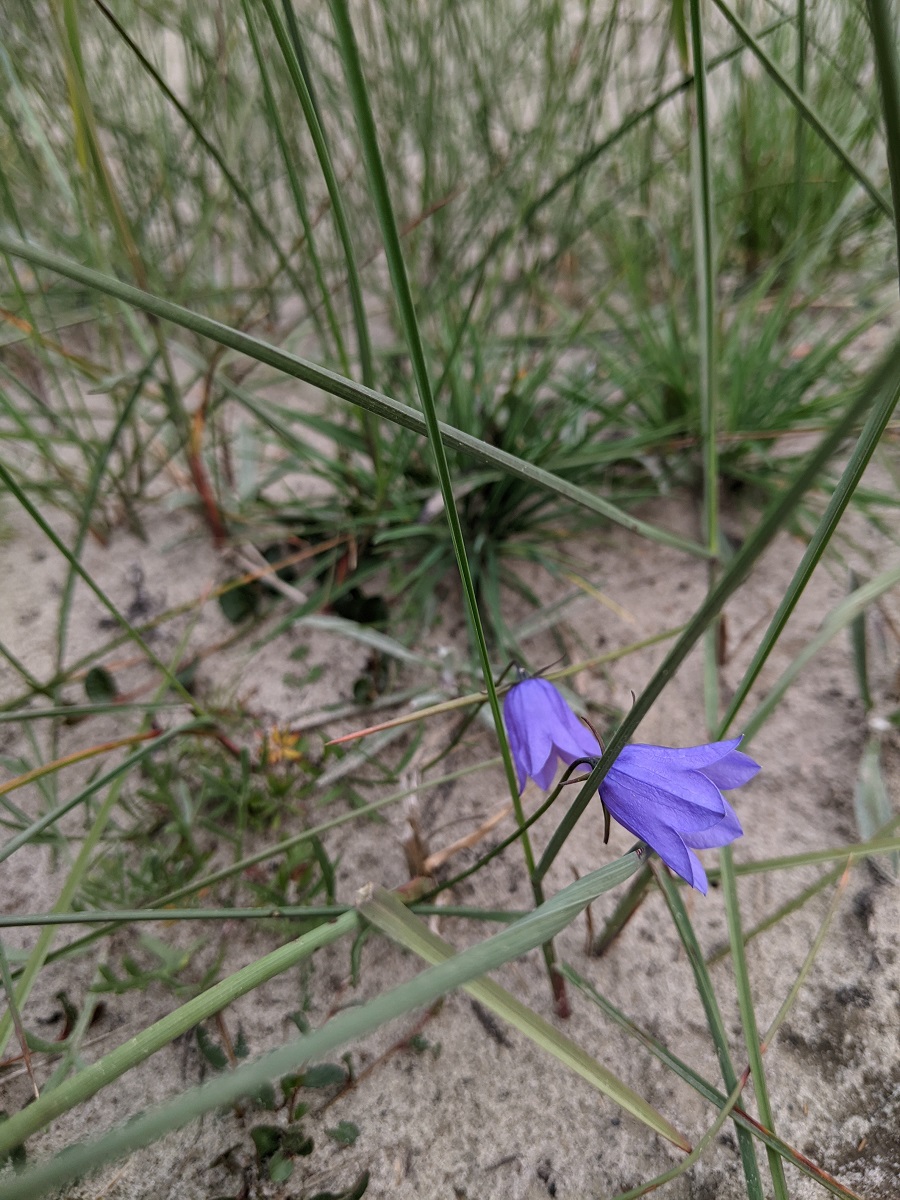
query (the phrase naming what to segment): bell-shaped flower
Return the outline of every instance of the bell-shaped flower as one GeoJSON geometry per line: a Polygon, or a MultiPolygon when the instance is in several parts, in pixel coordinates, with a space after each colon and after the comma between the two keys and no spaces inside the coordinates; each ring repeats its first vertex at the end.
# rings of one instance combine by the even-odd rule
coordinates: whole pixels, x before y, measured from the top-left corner
{"type": "MultiPolygon", "coordinates": [[[[738,749],[739,738],[682,749],[636,744],[625,746],[600,785],[600,798],[607,812],[635,836],[648,843],[671,869],[705,895],[708,885],[705,872],[693,850],[723,846],[743,834],[735,811],[721,793],[749,782],[761,767],[738,749]]],[[[512,686],[504,701],[504,717],[521,790],[528,775],[547,791],[554,777],[557,757],[567,764],[582,758],[599,758],[602,752],[596,737],[581,723],[552,683],[532,678],[512,686]]]]}
{"type": "Polygon", "coordinates": [[[568,765],[581,758],[600,757],[601,749],[595,736],[578,718],[559,691],[549,681],[538,678],[527,678],[514,685],[505,696],[503,714],[513,760],[517,773],[520,793],[524,788],[526,777],[530,776],[545,791],[549,790],[556,771],[558,758],[568,765]]]}

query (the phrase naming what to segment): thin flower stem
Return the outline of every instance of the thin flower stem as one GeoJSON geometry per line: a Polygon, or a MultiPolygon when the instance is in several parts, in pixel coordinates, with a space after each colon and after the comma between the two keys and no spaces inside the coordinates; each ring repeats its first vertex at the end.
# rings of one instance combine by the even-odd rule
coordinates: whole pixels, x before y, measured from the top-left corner
{"type": "MultiPolygon", "coordinates": [[[[430,377],[403,254],[356,39],[346,0],[333,0],[330,6],[372,196],[379,222],[396,303],[423,412],[463,590],[469,624],[477,648],[516,820],[535,904],[539,906],[544,899],[540,880],[534,876],[535,860],[527,830],[514,767],[503,721],[464,535],[456,503],[450,469],[441,434],[430,377]]],[[[552,942],[542,947],[557,1011],[562,1015],[567,1006],[560,990],[563,982],[555,969],[552,942]]]]}
{"type": "MultiPolygon", "coordinates": [[[[168,907],[147,909],[95,910],[65,913],[0,914],[0,928],[34,927],[48,925],[68,925],[113,922],[120,924],[154,921],[167,922],[205,920],[283,920],[313,919],[330,920],[354,910],[352,905],[324,905],[320,906],[265,906],[250,908],[177,909],[168,907]]],[[[482,909],[460,905],[432,905],[416,903],[409,906],[411,911],[421,915],[437,915],[505,923],[514,921],[525,915],[524,910],[482,909]]]]}

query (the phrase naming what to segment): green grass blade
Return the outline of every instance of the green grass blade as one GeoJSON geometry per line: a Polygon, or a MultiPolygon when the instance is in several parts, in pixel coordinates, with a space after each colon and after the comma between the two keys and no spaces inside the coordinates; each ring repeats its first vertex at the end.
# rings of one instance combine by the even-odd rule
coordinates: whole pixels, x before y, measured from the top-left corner
{"type": "MultiPolygon", "coordinates": [[[[665,898],[693,971],[697,987],[714,1043],[725,1086],[730,1093],[737,1083],[737,1075],[729,1052],[727,1035],[710,976],[680,892],[665,865],[660,863],[658,870],[654,866],[654,874],[665,898]]],[[[763,1200],[764,1194],[752,1138],[746,1129],[736,1122],[736,1129],[748,1196],[753,1200],[763,1200]]]]}
{"type": "MultiPolygon", "coordinates": [[[[710,590],[714,585],[716,576],[716,560],[719,553],[718,386],[719,364],[717,326],[718,322],[715,256],[714,202],[711,161],[709,102],[700,0],[690,0],[690,31],[694,78],[691,110],[691,185],[699,334],[700,433],[702,441],[703,489],[703,536],[711,555],[708,576],[710,590]]],[[[717,648],[719,621],[714,619],[704,633],[704,696],[707,726],[712,730],[717,722],[719,699],[717,648]]]]}
{"type": "Polygon", "coordinates": [[[898,252],[898,273],[900,273],[900,213],[896,210],[900,196],[900,63],[898,65],[896,12],[887,0],[866,0],[871,26],[875,65],[880,87],[887,146],[887,156],[894,207],[894,221],[898,252]]]}
{"type": "MultiPolygon", "coordinates": [[[[760,1120],[771,1132],[776,1131],[769,1097],[745,951],[745,940],[742,927],[731,846],[725,845],[720,852],[721,876],[733,967],[735,972],[738,1001],[760,1120]]],[[[775,1200],[789,1200],[782,1158],[770,1146],[766,1150],[775,1200]]]]}
{"type": "MultiPolygon", "coordinates": [[[[466,991],[572,1070],[579,1074],[611,1100],[651,1129],[687,1152],[691,1145],[668,1121],[637,1094],[575,1043],[493,981],[478,980],[465,986],[466,991]]],[[[434,933],[391,893],[379,888],[364,908],[365,917],[383,933],[432,964],[447,961],[457,953],[451,945],[434,933]]]]}

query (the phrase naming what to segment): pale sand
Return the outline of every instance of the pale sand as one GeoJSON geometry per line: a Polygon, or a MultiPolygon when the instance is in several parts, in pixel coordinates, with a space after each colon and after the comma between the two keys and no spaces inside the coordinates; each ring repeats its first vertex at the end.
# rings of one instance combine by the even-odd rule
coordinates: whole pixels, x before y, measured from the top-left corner
{"type": "MultiPolygon", "coordinates": [[[[370,1197],[556,1198],[570,1200],[611,1196],[674,1165],[679,1155],[518,1034],[486,1027],[465,994],[454,994],[422,1030],[434,1050],[400,1049],[321,1113],[329,1093],[315,1093],[306,1126],[317,1147],[285,1186],[251,1184],[250,1196],[304,1196],[345,1186],[364,1169],[371,1171],[370,1197]],[[323,1133],[345,1119],[361,1129],[356,1145],[342,1150],[323,1133]]],[[[900,1191],[900,891],[863,863],[855,868],[828,938],[796,1005],[766,1059],[778,1133],[870,1200],[895,1200],[900,1191]]],[[[805,670],[751,749],[764,771],[733,798],[747,834],[735,847],[738,862],[855,842],[852,788],[866,730],[845,635],[839,636],[805,670]]],[[[659,895],[653,895],[604,959],[586,957],[583,918],[558,939],[559,954],[631,1017],[718,1085],[718,1066],[688,964],[659,895]]],[[[631,624],[588,596],[566,609],[561,630],[576,660],[684,622],[704,594],[705,565],[606,527],[578,550],[589,578],[634,618],[631,624]]],[[[206,700],[239,701],[266,723],[346,700],[368,654],[364,646],[294,629],[252,661],[238,649],[204,661],[198,683],[206,700]],[[328,670],[301,696],[283,683],[288,651],[303,640],[328,670]]],[[[208,1117],[65,1193],[100,1199],[238,1195],[244,1167],[253,1174],[249,1126],[283,1116],[208,1117]],[[211,1166],[231,1146],[230,1160],[211,1166]]],[[[293,970],[239,1001],[225,1015],[233,1037],[240,1026],[255,1054],[295,1034],[287,1017],[309,993],[311,1022],[320,1023],[335,1004],[357,1003],[412,975],[419,963],[375,937],[364,947],[360,986],[349,988],[349,944],[317,955],[311,978],[293,970]]],[[[149,545],[120,532],[107,549],[89,543],[84,565],[124,609],[133,599],[128,570],[139,563],[154,611],[193,596],[232,573],[190,517],[148,513],[149,545]]],[[[6,511],[0,635],[41,679],[50,674],[62,563],[20,515],[6,511]]],[[[32,1143],[30,1154],[41,1159],[201,1080],[205,1070],[194,1039],[184,1039],[158,1054],[32,1143]]],[[[712,1121],[715,1111],[574,993],[574,1015],[561,1026],[696,1140],[712,1121]]],[[[830,889],[750,945],[748,955],[760,1029],[766,1029],[788,992],[829,905],[830,889]]],[[[350,902],[366,880],[393,887],[409,878],[400,842],[406,831],[403,807],[385,809],[386,824],[354,822],[326,838],[328,851],[339,856],[339,899],[350,902]]],[[[803,551],[800,541],[783,534],[728,608],[727,687],[736,684],[803,551]]],[[[421,797],[419,816],[432,851],[456,839],[504,803],[501,772],[493,769],[421,797]]],[[[638,740],[682,745],[704,740],[700,655],[695,651],[642,726],[638,740]]],[[[754,693],[758,700],[847,591],[845,567],[820,568],[754,693]]],[[[675,1200],[736,1200],[745,1194],[732,1126],[727,1125],[701,1164],[663,1190],[675,1200]]],[[[3,865],[3,908],[19,912],[49,909],[63,880],[45,848],[20,852],[3,865]]],[[[174,1007],[172,996],[153,986],[146,993],[109,996],[84,1058],[98,1056],[174,1007]]],[[[604,847],[600,811],[589,812],[547,880],[549,893],[628,849],[632,839],[617,828],[604,847]]],[[[573,681],[586,701],[625,708],[664,656],[662,645],[573,681]]],[[[513,846],[487,870],[457,889],[455,902],[527,907],[530,899],[519,851],[513,846]]],[[[52,1036],[60,986],[80,1005],[94,970],[86,958],[46,969],[25,1011],[28,1024],[52,1036]]],[[[817,878],[820,867],[743,877],[738,884],[744,922],[749,928],[817,878]]],[[[539,951],[497,973],[501,983],[547,1016],[548,992],[539,951]]],[[[80,584],[71,625],[70,661],[108,635],[97,627],[104,609],[80,584]]],[[[721,893],[686,897],[702,944],[709,951],[727,938],[721,893]]],[[[276,932],[228,927],[224,975],[279,944],[276,932]]],[[[737,1068],[747,1062],[728,959],[712,969],[737,1068]]],[[[350,1049],[358,1071],[417,1025],[412,1014],[350,1049]]],[[[478,723],[438,771],[477,762],[495,753],[492,734],[478,723]]],[[[643,515],[696,537],[694,509],[681,499],[649,508],[643,515]]],[[[122,731],[117,723],[98,721],[63,731],[60,754],[122,731]]],[[[190,644],[209,644],[232,632],[214,604],[205,607],[190,644]]],[[[880,695],[895,683],[899,647],[887,631],[887,652],[872,654],[880,695]]],[[[897,550],[863,531],[878,566],[844,546],[847,556],[869,575],[896,559],[897,550]]],[[[452,590],[431,647],[458,644],[459,622],[452,590]]],[[[487,934],[490,927],[444,919],[439,932],[459,947],[487,934]]],[[[14,1110],[29,1097],[24,1076],[2,1078],[2,1106],[14,1110]]],[[[450,723],[431,726],[416,759],[425,762],[449,735],[450,723]]],[[[806,1177],[786,1168],[793,1200],[826,1194],[806,1177]]],[[[183,944],[204,935],[200,928],[156,926],[152,933],[183,944]]],[[[900,755],[890,740],[884,745],[890,785],[896,797],[900,755]]],[[[559,657],[545,636],[527,645],[535,663],[559,657]]],[[[108,942],[112,966],[135,940],[122,932],[108,942]]],[[[172,652],[178,635],[170,629],[153,640],[157,653],[172,652]]],[[[22,747],[14,726],[0,726],[0,748],[22,747]]],[[[88,772],[74,767],[60,786],[66,796],[88,772]]],[[[5,941],[13,947],[33,944],[35,934],[16,930],[5,941]]],[[[593,906],[597,928],[614,903],[614,895],[593,906]]],[[[287,811],[279,838],[303,826],[287,811]]],[[[35,793],[15,797],[30,813],[38,811],[35,793]]],[[[4,667],[3,695],[22,690],[4,667]]],[[[539,848],[556,822],[549,821],[535,835],[539,848]]],[[[327,729],[332,736],[354,726],[345,721],[327,729]]],[[[37,1056],[39,1080],[53,1070],[37,1056]]],[[[122,680],[149,677],[137,667],[122,680]]],[[[541,799],[530,785],[526,806],[541,799]]]]}

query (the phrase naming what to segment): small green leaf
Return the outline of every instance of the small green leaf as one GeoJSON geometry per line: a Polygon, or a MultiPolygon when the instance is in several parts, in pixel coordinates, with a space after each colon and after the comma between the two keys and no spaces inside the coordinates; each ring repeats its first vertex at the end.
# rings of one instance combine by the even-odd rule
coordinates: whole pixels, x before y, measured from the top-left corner
{"type": "Polygon", "coordinates": [[[268,1173],[270,1178],[273,1182],[284,1182],[292,1175],[294,1168],[293,1162],[288,1158],[280,1150],[275,1152],[269,1160],[267,1166],[268,1173]]]}
{"type": "Polygon", "coordinates": [[[303,1086],[307,1088],[323,1088],[343,1084],[347,1079],[346,1071],[341,1066],[331,1063],[326,1063],[311,1067],[304,1073],[303,1086]]]}
{"type": "Polygon", "coordinates": [[[288,1018],[294,1023],[302,1034],[307,1034],[310,1030],[310,1025],[308,1020],[305,1015],[300,1009],[296,1011],[288,1014],[288,1018]]]}
{"type": "Polygon", "coordinates": [[[216,1070],[225,1070],[228,1065],[228,1058],[224,1051],[213,1042],[203,1026],[197,1025],[196,1030],[197,1043],[201,1053],[208,1063],[216,1070]]]}
{"type": "Polygon", "coordinates": [[[218,600],[220,609],[225,617],[233,624],[238,624],[255,613],[258,605],[258,590],[251,584],[246,584],[230,590],[221,595],[218,600]]]}
{"type": "Polygon", "coordinates": [[[357,1125],[352,1122],[343,1119],[336,1127],[326,1129],[327,1135],[340,1145],[347,1146],[353,1145],[359,1136],[360,1131],[357,1125]]]}
{"type": "Polygon", "coordinates": [[[85,691],[89,700],[93,703],[100,704],[113,703],[118,695],[118,690],[113,676],[107,669],[101,666],[95,666],[89,670],[84,682],[85,691]]]}
{"type": "Polygon", "coordinates": [[[258,1157],[261,1161],[269,1158],[277,1152],[281,1147],[284,1130],[280,1127],[268,1125],[259,1125],[253,1127],[250,1132],[258,1157]]]}

